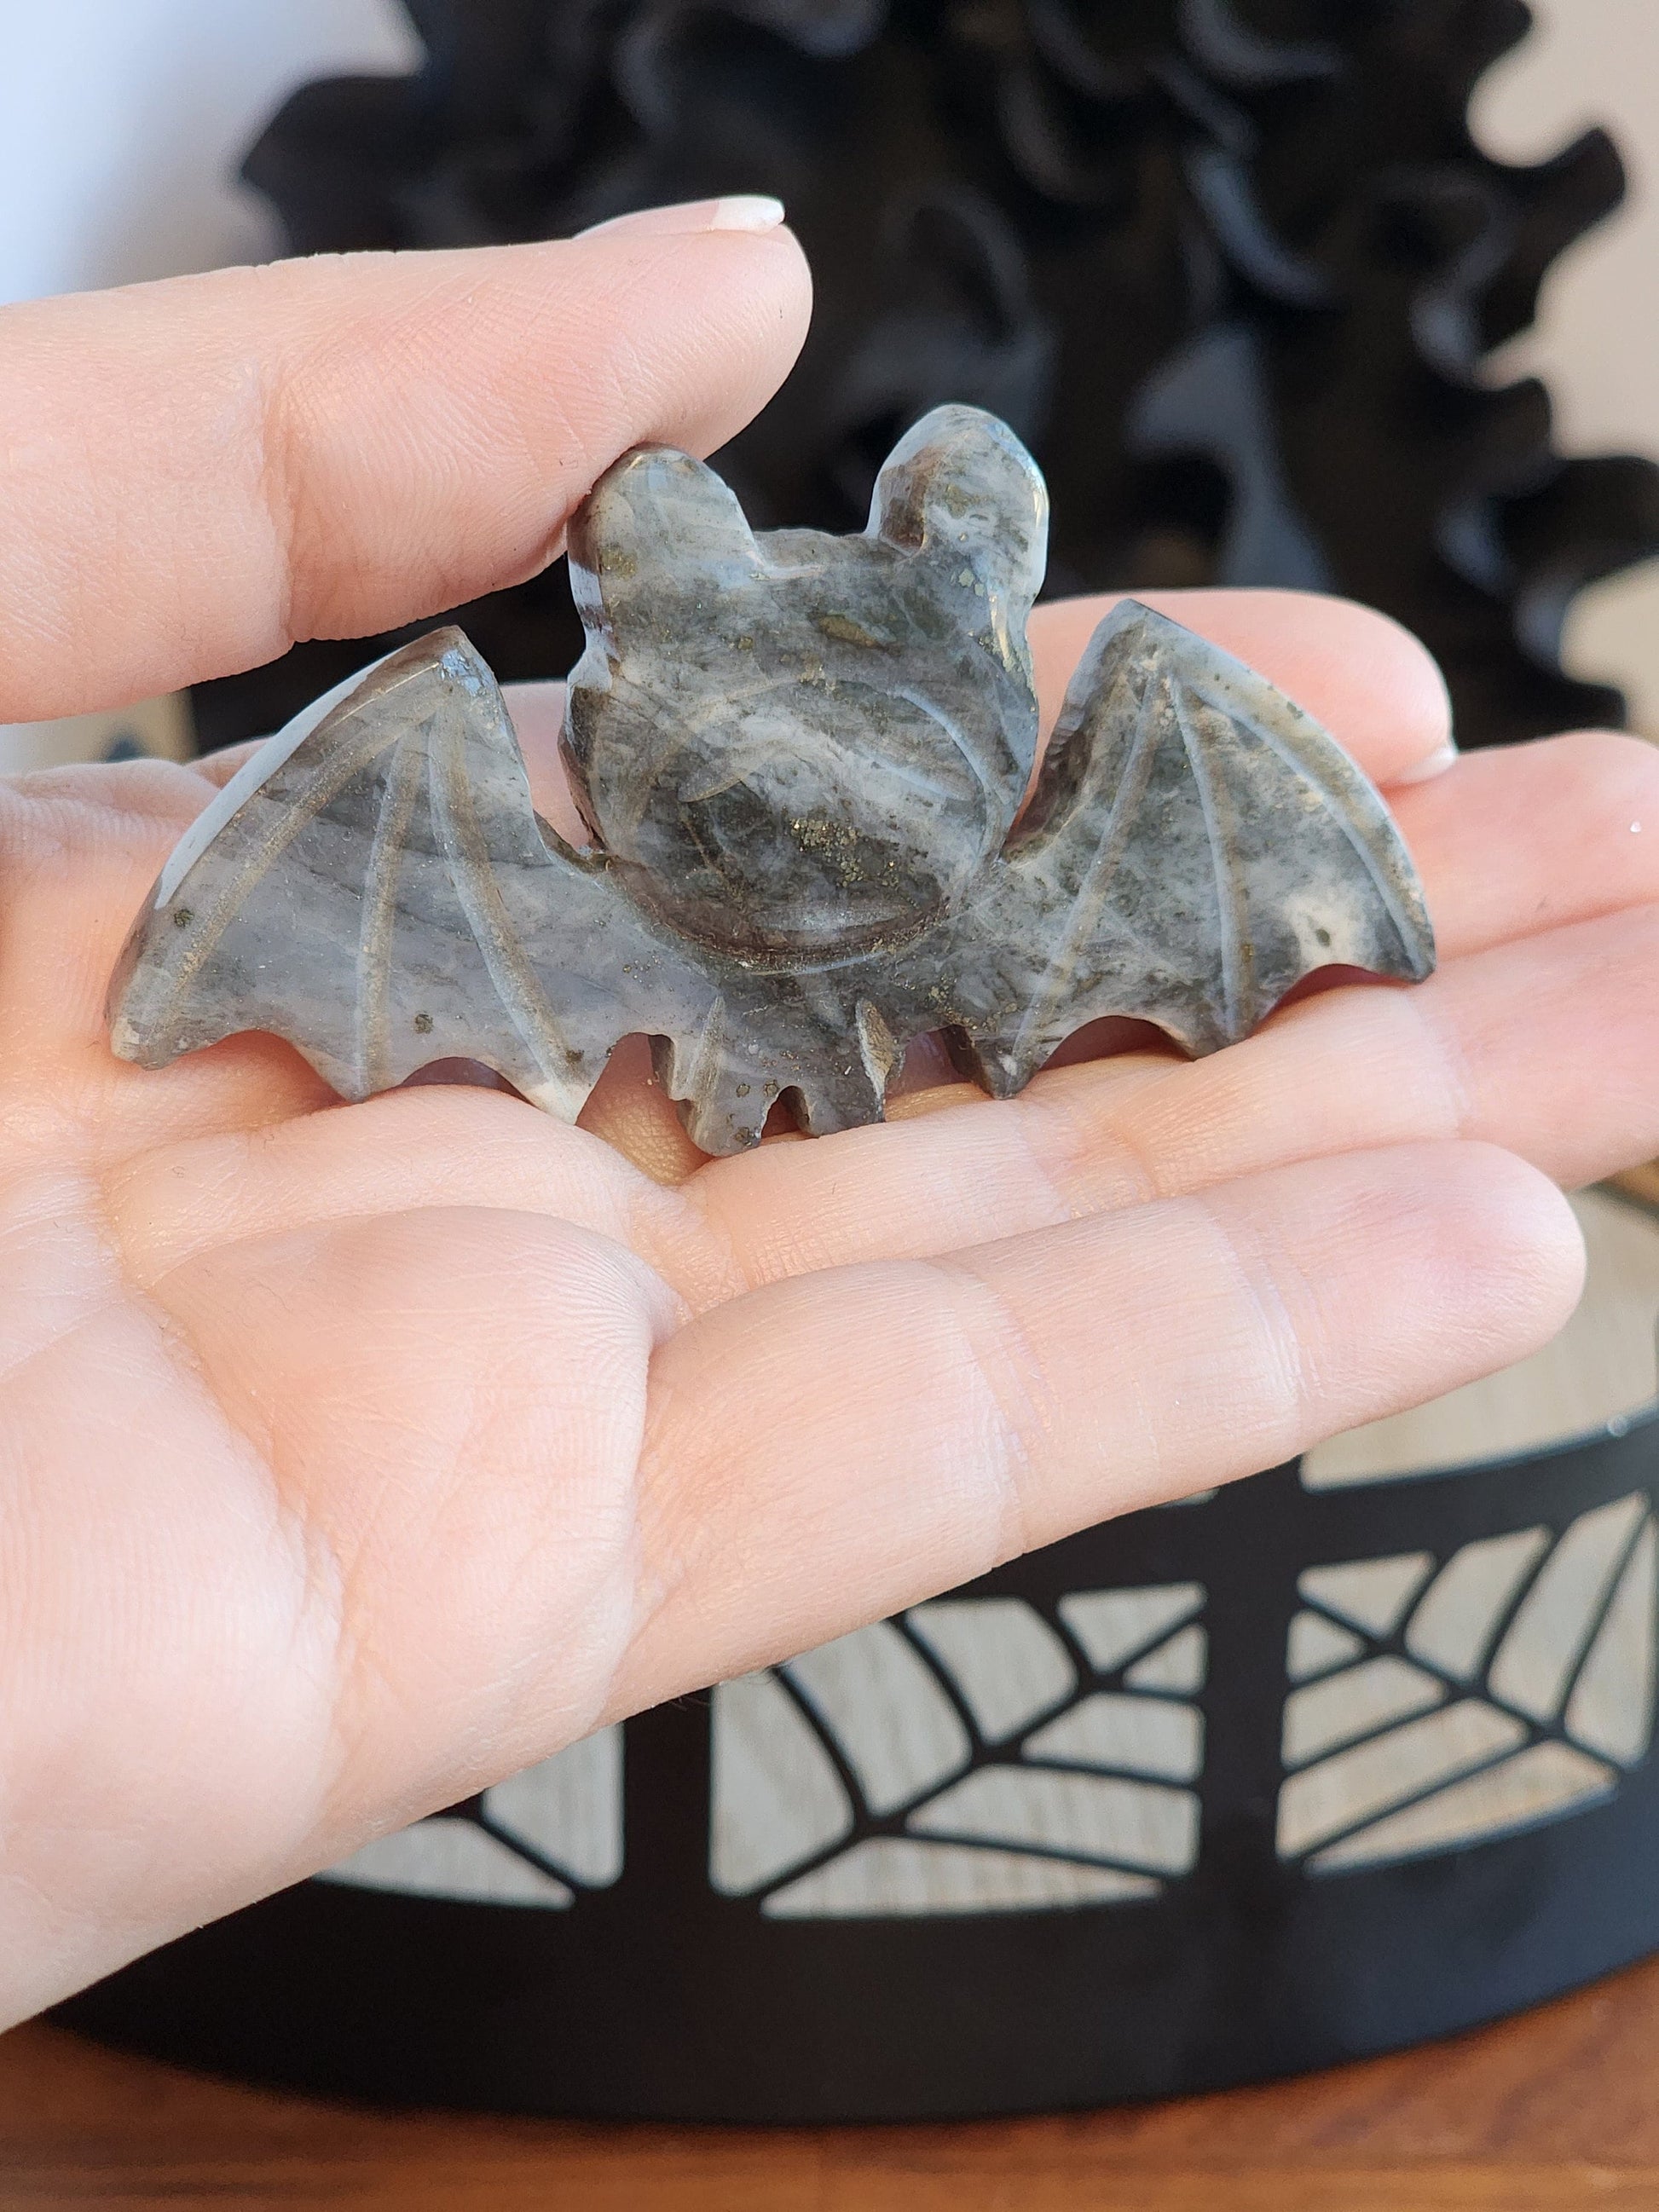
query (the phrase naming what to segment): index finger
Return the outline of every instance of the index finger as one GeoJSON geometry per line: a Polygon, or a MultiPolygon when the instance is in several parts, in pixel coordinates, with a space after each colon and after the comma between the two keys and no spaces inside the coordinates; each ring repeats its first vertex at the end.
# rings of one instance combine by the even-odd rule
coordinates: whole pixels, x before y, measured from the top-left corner
{"type": "Polygon", "coordinates": [[[782,380],[805,331],[811,283],[790,234],[721,227],[718,207],[684,210],[684,230],[619,228],[576,240],[458,252],[328,257],[30,303],[0,310],[0,599],[8,616],[0,652],[0,720],[43,719],[122,703],[271,659],[300,637],[369,635],[532,574],[557,550],[567,514],[611,461],[635,443],[659,440],[706,453],[739,429],[782,380]]]}

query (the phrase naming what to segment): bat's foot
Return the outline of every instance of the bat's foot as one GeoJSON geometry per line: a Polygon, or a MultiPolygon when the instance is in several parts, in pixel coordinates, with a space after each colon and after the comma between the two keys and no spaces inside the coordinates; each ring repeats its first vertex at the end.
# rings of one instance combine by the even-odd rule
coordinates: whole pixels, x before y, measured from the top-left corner
{"type": "Polygon", "coordinates": [[[1007,1099],[1021,1091],[1048,1054],[1046,1047],[1035,1056],[1012,1040],[974,1035],[959,1027],[943,1031],[946,1048],[956,1072],[997,1099],[1007,1099]]]}

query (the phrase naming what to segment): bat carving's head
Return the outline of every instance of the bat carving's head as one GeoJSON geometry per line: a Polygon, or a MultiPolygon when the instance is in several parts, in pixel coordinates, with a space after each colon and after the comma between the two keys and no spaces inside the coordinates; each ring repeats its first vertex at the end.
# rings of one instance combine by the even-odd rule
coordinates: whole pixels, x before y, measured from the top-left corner
{"type": "Polygon", "coordinates": [[[1024,447],[996,418],[963,406],[937,409],[902,438],[882,469],[866,532],[848,538],[806,530],[752,533],[732,493],[704,464],[666,447],[640,448],[614,465],[585,503],[570,528],[570,572],[588,643],[572,678],[565,749],[585,818],[641,899],[689,934],[756,960],[821,959],[903,940],[959,902],[1001,844],[1023,796],[1034,756],[1037,726],[1024,626],[1043,571],[1047,508],[1042,478],[1024,447]]]}

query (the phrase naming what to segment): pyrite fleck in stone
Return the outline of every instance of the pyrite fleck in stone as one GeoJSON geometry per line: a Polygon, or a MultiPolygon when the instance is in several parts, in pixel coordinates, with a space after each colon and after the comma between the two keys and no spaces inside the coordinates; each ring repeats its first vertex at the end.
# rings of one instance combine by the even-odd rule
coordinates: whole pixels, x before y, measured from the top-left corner
{"type": "Polygon", "coordinates": [[[889,456],[864,536],[750,532],[731,492],[704,465],[665,448],[629,454],[598,484],[571,530],[571,573],[589,641],[572,678],[565,752],[593,846],[574,850],[536,816],[513,727],[492,676],[459,632],[443,629],[376,664],[267,743],[183,838],[138,921],[111,988],[114,1049],[149,1066],[241,1030],[284,1036],[347,1097],[364,1097],[441,1059],[482,1061],[550,1112],[574,1117],[619,1036],[645,1031],[695,1140],[720,1154],[753,1144],[776,1097],[815,1133],[880,1118],[887,1081],[909,1038],[942,1030],[959,1065],[999,1097],[1014,1093],[1073,1030],[1103,1014],[1144,1017],[1197,1054],[1245,1036],[1302,975],[1334,963],[1416,980],[1433,966],[1431,931],[1411,864],[1374,789],[1314,721],[1241,663],[1143,605],[1123,602],[1097,629],[1074,678],[1031,801],[1017,827],[1038,729],[1024,627],[1043,568],[1047,497],[1030,457],[994,417],[956,406],[927,416],[889,456]]]}

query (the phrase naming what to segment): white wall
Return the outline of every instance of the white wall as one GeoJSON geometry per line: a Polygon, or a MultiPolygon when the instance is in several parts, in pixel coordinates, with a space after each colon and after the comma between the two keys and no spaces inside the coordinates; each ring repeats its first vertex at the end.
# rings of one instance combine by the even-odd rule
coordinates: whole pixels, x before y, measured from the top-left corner
{"type": "Polygon", "coordinates": [[[285,95],[310,76],[348,70],[403,72],[414,64],[419,51],[397,0],[0,0],[0,301],[102,286],[268,256],[275,237],[261,203],[230,179],[240,155],[285,95]]]}
{"type": "MultiPolygon", "coordinates": [[[[313,76],[345,71],[403,73],[417,63],[420,50],[397,0],[0,0],[0,302],[94,288],[270,257],[278,241],[265,204],[234,179],[240,155],[288,93],[313,76]]],[[[134,709],[43,725],[0,725],[0,773],[104,755],[112,743],[173,756],[191,750],[185,699],[140,702],[134,709]]]]}

